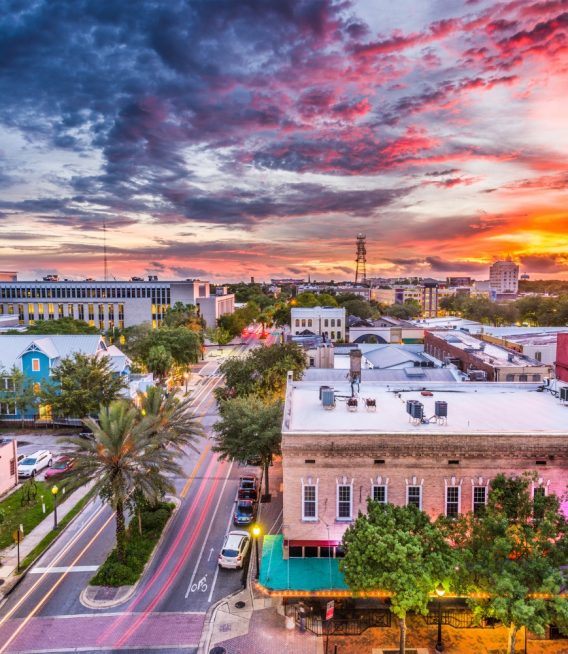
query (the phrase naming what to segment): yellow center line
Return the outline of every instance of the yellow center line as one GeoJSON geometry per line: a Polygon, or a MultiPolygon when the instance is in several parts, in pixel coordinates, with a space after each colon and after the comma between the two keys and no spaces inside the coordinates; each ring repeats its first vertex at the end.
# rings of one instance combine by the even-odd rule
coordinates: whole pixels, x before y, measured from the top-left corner
{"type": "Polygon", "coordinates": [[[204,460],[211,448],[211,443],[208,443],[203,451],[200,456],[190,476],[187,480],[180,494],[180,498],[185,498],[196,476],[198,471],[204,460]]]}
{"type": "MultiPolygon", "coordinates": [[[[69,571],[67,571],[56,581],[50,589],[41,599],[20,624],[14,632],[0,648],[0,654],[6,651],[9,646],[24,628],[32,617],[36,614],[55,591],[69,573],[69,571]]],[[[105,522],[91,539],[79,553],[70,565],[70,569],[77,563],[86,551],[99,536],[114,517],[114,512],[105,522]]]]}
{"type": "Polygon", "coordinates": [[[40,576],[37,580],[8,613],[0,619],[0,626],[6,622],[28,598],[45,578],[51,568],[53,568],[73,546],[76,542],[106,508],[106,505],[102,505],[88,520],[86,524],[79,530],[49,565],[47,571],[40,576]]]}

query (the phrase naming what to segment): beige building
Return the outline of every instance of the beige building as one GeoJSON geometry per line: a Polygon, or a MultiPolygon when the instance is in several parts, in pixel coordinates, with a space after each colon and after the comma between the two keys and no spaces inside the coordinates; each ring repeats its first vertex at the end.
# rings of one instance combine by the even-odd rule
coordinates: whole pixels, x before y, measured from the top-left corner
{"type": "Polygon", "coordinates": [[[17,467],[17,444],[15,439],[0,439],[0,497],[18,484],[17,467]]]}
{"type": "Polygon", "coordinates": [[[333,342],[345,340],[346,328],[346,313],[344,307],[324,307],[318,306],[309,308],[299,307],[293,307],[291,310],[291,334],[295,336],[304,334],[308,332],[315,335],[322,336],[333,342]]]}
{"type": "Polygon", "coordinates": [[[497,261],[491,265],[489,270],[490,276],[489,284],[490,290],[493,294],[518,294],[519,266],[512,261],[497,261]]]}
{"type": "MultiPolygon", "coordinates": [[[[433,517],[480,510],[487,501],[490,480],[500,473],[517,474],[533,472],[532,492],[564,494],[568,477],[566,405],[548,392],[535,392],[538,385],[453,383],[430,382],[425,394],[423,382],[376,383],[363,382],[357,395],[351,399],[351,385],[345,381],[336,381],[325,386],[320,382],[294,382],[289,378],[284,413],[282,446],[284,486],[283,506],[283,557],[341,557],[340,543],[344,532],[360,511],[365,511],[368,498],[400,505],[414,504],[433,517]]],[[[563,508],[568,515],[568,502],[563,508]]]]}

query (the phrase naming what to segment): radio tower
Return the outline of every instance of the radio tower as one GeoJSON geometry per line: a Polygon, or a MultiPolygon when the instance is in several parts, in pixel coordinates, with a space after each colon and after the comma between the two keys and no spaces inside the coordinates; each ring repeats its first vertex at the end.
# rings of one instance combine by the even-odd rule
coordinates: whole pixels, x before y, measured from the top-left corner
{"type": "Polygon", "coordinates": [[[366,283],[366,236],[360,232],[356,238],[356,246],[357,250],[356,255],[356,262],[355,285],[359,282],[366,283]]]}

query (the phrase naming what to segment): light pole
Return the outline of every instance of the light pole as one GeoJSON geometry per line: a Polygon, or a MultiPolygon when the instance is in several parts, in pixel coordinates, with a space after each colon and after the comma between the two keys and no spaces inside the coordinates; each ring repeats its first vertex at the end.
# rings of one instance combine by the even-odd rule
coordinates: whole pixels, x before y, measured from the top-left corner
{"type": "Polygon", "coordinates": [[[438,599],[438,625],[437,642],[435,647],[435,651],[441,653],[444,649],[442,641],[442,604],[441,599],[445,594],[445,590],[442,584],[440,582],[435,589],[438,599]]]}
{"type": "Polygon", "coordinates": [[[53,494],[54,504],[54,525],[53,529],[56,530],[58,526],[57,517],[57,495],[59,491],[58,485],[54,485],[51,490],[52,496],[53,494]]]}
{"type": "Polygon", "coordinates": [[[255,543],[255,552],[256,564],[255,579],[259,579],[259,559],[258,544],[258,540],[261,534],[261,529],[258,524],[253,526],[252,531],[255,543]]]}
{"type": "Polygon", "coordinates": [[[188,388],[188,382],[190,377],[190,373],[186,371],[184,374],[185,386],[185,393],[187,396],[188,388]]]}

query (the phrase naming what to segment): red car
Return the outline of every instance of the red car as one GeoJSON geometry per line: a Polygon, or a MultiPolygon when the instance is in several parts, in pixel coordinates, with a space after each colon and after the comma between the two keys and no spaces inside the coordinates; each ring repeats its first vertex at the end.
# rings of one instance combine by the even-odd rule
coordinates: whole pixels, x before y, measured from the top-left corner
{"type": "Polygon", "coordinates": [[[71,470],[73,466],[73,459],[69,457],[65,456],[59,456],[54,462],[50,468],[46,471],[45,476],[45,480],[46,480],[61,476],[65,474],[71,470]]]}
{"type": "Polygon", "coordinates": [[[252,475],[246,475],[239,478],[238,498],[239,500],[244,499],[255,501],[258,499],[258,481],[256,477],[252,475]]]}

